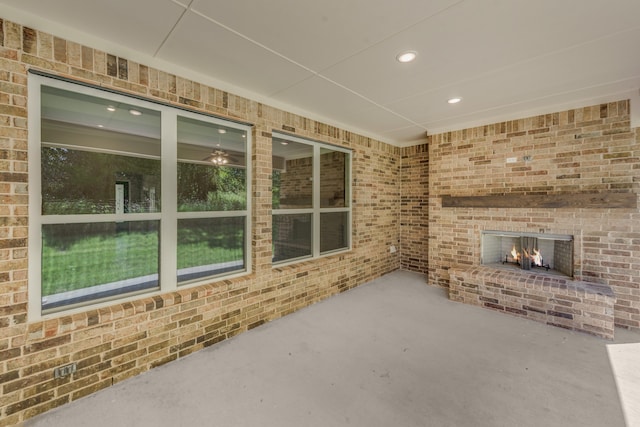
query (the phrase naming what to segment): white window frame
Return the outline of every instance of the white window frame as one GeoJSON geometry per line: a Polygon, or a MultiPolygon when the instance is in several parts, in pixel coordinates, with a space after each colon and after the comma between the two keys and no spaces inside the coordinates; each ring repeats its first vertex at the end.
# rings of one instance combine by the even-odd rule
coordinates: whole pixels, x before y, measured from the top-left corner
{"type": "Polygon", "coordinates": [[[272,139],[279,138],[311,146],[313,150],[312,189],[312,208],[288,209],[272,209],[272,216],[291,214],[312,214],[312,252],[310,256],[303,256],[271,263],[273,267],[278,267],[345,252],[352,251],[352,232],[353,228],[352,221],[352,165],[353,151],[349,149],[284,133],[272,131],[272,139]],[[320,192],[321,188],[320,177],[320,157],[322,148],[344,153],[348,155],[345,191],[345,207],[320,208],[320,192]],[[321,253],[320,248],[320,218],[322,213],[334,213],[337,212],[347,212],[347,247],[321,253]]]}
{"type": "Polygon", "coordinates": [[[85,311],[121,302],[132,301],[143,296],[152,296],[216,281],[251,274],[252,270],[251,239],[251,184],[252,180],[251,125],[221,119],[211,116],[144,99],[71,81],[30,73],[28,77],[28,148],[29,188],[28,303],[28,319],[32,321],[85,311]],[[61,215],[41,215],[41,90],[41,86],[48,86],[159,111],[161,116],[161,212],[143,213],[61,215]],[[42,225],[48,224],[114,222],[119,221],[139,221],[159,219],[160,252],[159,289],[134,292],[62,307],[43,314],[41,273],[42,257],[42,225]],[[239,211],[177,212],[177,128],[178,116],[185,117],[246,131],[246,209],[239,211]],[[245,216],[245,241],[244,247],[245,269],[177,284],[177,220],[185,218],[208,218],[245,216]]]}

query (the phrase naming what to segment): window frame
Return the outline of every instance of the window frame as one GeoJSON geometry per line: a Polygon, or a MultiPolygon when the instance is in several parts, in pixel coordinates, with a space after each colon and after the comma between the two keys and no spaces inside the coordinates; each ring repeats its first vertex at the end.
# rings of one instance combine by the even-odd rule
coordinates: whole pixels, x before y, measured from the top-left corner
{"type": "MultiPolygon", "coordinates": [[[[244,260],[245,268],[240,272],[243,274],[251,273],[251,193],[251,139],[249,126],[231,126],[232,122],[210,117],[200,114],[181,110],[176,113],[176,143],[174,148],[176,149],[175,173],[172,172],[175,177],[175,186],[172,193],[175,203],[175,208],[173,211],[176,216],[176,224],[174,237],[176,238],[175,247],[178,245],[177,238],[178,222],[183,219],[187,220],[192,219],[213,219],[245,217],[244,240],[244,260]],[[177,125],[178,117],[183,117],[199,121],[216,124],[227,127],[232,127],[238,129],[244,129],[246,132],[245,149],[245,184],[246,200],[245,209],[241,210],[192,211],[179,211],[177,197],[178,189],[177,172],[179,159],[177,155],[178,137],[177,125]]],[[[203,278],[190,279],[177,283],[177,287],[181,289],[193,284],[198,284],[213,278],[226,278],[238,276],[239,271],[234,271],[230,273],[221,273],[203,278]]],[[[179,270],[177,267],[177,250],[175,259],[176,265],[175,272],[176,270],[175,280],[178,280],[177,273],[179,270]]]]}
{"type": "Polygon", "coordinates": [[[302,144],[308,145],[313,148],[312,165],[312,208],[272,209],[272,218],[277,215],[298,214],[312,214],[311,255],[307,255],[274,262],[272,257],[272,267],[275,268],[341,253],[352,251],[352,236],[353,232],[352,213],[352,172],[353,150],[346,148],[273,130],[272,135],[272,147],[275,139],[283,139],[302,144]],[[345,181],[345,207],[321,207],[321,184],[320,180],[321,172],[320,156],[322,148],[347,154],[345,181]],[[347,212],[347,228],[346,232],[347,242],[347,247],[323,252],[320,249],[321,228],[320,223],[321,213],[347,212]]]}
{"type": "Polygon", "coordinates": [[[77,81],[39,73],[30,73],[28,77],[28,149],[29,221],[28,234],[29,238],[28,253],[28,319],[32,321],[79,312],[137,299],[143,296],[152,296],[216,281],[251,274],[252,270],[251,238],[252,222],[252,187],[252,139],[251,124],[233,121],[171,105],[77,81]],[[134,105],[160,112],[160,156],[161,208],[160,212],[144,213],[42,215],[41,154],[41,86],[47,86],[118,102],[134,105]],[[57,224],[140,221],[159,220],[159,288],[131,292],[69,305],[46,311],[42,311],[42,226],[46,224],[57,224]],[[179,116],[245,131],[246,205],[244,210],[229,211],[178,212],[177,198],[178,140],[178,120],[179,116]],[[177,251],[177,239],[178,219],[229,217],[245,216],[244,269],[188,281],[178,284],[177,251]]]}

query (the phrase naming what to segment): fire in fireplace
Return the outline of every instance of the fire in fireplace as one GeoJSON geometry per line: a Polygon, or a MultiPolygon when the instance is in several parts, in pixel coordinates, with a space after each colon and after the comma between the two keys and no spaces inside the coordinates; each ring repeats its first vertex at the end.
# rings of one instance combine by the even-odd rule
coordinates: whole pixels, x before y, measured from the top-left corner
{"type": "Polygon", "coordinates": [[[481,263],[485,265],[498,265],[526,270],[538,269],[542,271],[569,276],[573,276],[573,237],[569,235],[563,235],[539,233],[522,233],[499,231],[483,231],[481,243],[481,263]]]}
{"type": "MultiPolygon", "coordinates": [[[[529,270],[533,268],[543,268],[547,271],[551,270],[551,265],[549,263],[545,264],[542,252],[539,248],[540,246],[536,237],[520,236],[520,244],[518,248],[514,242],[512,249],[505,257],[502,264],[514,264],[520,266],[522,269],[529,270]]],[[[548,249],[545,253],[549,253],[548,249]]]]}

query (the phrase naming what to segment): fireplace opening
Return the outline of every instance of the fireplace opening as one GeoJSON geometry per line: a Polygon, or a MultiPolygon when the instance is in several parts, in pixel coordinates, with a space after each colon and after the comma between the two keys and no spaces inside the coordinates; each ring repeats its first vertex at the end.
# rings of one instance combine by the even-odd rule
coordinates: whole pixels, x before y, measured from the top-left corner
{"type": "Polygon", "coordinates": [[[573,236],[541,233],[523,233],[500,231],[483,231],[481,243],[481,264],[507,267],[567,276],[573,277],[573,236]]]}

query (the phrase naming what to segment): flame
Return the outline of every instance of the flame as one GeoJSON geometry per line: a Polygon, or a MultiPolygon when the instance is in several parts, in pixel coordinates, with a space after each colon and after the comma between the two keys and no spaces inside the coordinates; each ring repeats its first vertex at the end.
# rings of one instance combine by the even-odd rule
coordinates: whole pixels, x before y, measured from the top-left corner
{"type": "Polygon", "coordinates": [[[523,248],[522,256],[517,250],[515,244],[510,253],[512,258],[515,262],[519,262],[523,259],[530,259],[535,266],[543,267],[543,260],[541,252],[537,249],[533,249],[532,255],[527,249],[523,248]]]}
{"type": "Polygon", "coordinates": [[[531,255],[531,259],[536,266],[542,266],[543,260],[542,261],[542,256],[540,252],[538,250],[534,249],[533,251],[534,253],[535,254],[531,255]]]}

